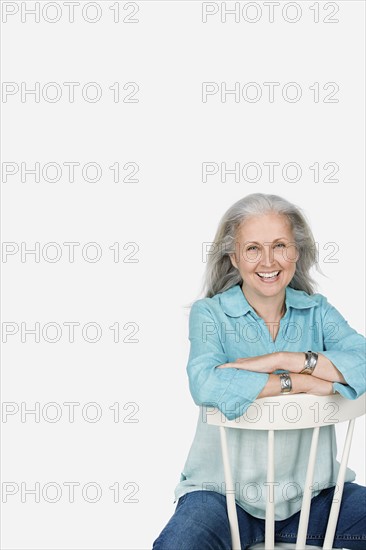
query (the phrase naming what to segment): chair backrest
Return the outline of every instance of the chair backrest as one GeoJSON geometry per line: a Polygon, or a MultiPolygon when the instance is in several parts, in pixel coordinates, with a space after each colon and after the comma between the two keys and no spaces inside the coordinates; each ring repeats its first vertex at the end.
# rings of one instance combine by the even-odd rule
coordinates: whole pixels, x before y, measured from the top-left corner
{"type": "Polygon", "coordinates": [[[267,496],[265,526],[265,549],[275,549],[274,542],[275,502],[270,496],[270,489],[275,481],[274,446],[274,433],[278,430],[284,430],[313,428],[312,440],[310,450],[296,545],[296,549],[303,550],[306,546],[306,538],[312,494],[312,488],[319,433],[319,428],[346,421],[349,421],[337,482],[337,497],[333,500],[327,526],[323,549],[331,550],[338,518],[348,459],[352,440],[355,418],[364,415],[366,411],[366,393],[355,400],[344,399],[340,394],[334,394],[327,396],[305,394],[286,394],[281,396],[261,398],[253,402],[242,416],[229,421],[220,410],[214,407],[207,406],[203,407],[207,423],[220,427],[221,445],[224,466],[227,504],[233,550],[241,550],[240,540],[235,501],[235,491],[231,473],[226,435],[226,428],[261,430],[268,430],[267,485],[267,496]]]}

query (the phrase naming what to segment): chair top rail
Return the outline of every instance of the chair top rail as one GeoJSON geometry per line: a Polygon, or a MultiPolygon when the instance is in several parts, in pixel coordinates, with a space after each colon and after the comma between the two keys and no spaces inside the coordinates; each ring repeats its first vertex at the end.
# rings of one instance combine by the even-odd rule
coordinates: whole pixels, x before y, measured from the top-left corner
{"type": "Polygon", "coordinates": [[[221,409],[208,405],[201,406],[203,421],[211,425],[223,426],[242,429],[265,430],[282,430],[301,429],[326,426],[346,421],[364,415],[366,411],[366,393],[354,400],[347,399],[339,394],[334,394],[326,396],[318,396],[305,393],[301,394],[290,394],[271,397],[266,397],[254,400],[243,415],[230,421],[225,415],[225,403],[222,404],[221,409]]]}

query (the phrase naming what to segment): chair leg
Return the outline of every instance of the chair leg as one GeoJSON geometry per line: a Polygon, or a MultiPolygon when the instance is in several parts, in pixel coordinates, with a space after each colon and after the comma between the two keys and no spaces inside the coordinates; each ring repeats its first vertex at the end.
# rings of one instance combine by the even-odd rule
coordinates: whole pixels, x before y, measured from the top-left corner
{"type": "Polygon", "coordinates": [[[273,550],[274,547],[275,519],[274,479],[275,475],[274,460],[274,430],[268,430],[268,435],[267,467],[267,501],[266,506],[265,529],[265,550],[273,550]]]}
{"type": "Polygon", "coordinates": [[[343,492],[346,469],[348,461],[352,439],[355,421],[355,417],[349,421],[348,428],[338,475],[332,504],[328,521],[324,543],[322,548],[325,550],[332,550],[332,548],[335,532],[338,519],[342,496],[343,492]],[[338,486],[338,493],[336,490],[338,486]]]}
{"type": "Polygon", "coordinates": [[[221,445],[224,468],[226,490],[225,491],[231,537],[232,545],[232,550],[241,550],[240,536],[236,509],[235,496],[235,489],[233,484],[231,471],[228,450],[225,427],[220,425],[220,431],[221,445]]]}
{"type": "Polygon", "coordinates": [[[302,505],[300,516],[297,539],[296,540],[296,550],[301,550],[305,549],[311,502],[312,494],[312,486],[313,482],[315,465],[320,427],[314,427],[313,432],[308,465],[303,496],[302,505]]]}

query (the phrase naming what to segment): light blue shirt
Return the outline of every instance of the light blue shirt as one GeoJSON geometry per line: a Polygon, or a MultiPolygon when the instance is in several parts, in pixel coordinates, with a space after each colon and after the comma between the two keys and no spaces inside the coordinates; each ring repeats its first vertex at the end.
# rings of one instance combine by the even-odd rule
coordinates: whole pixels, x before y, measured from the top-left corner
{"type": "MultiPolygon", "coordinates": [[[[242,290],[238,284],[212,297],[197,300],[190,309],[189,328],[190,352],[187,367],[190,390],[195,403],[200,406],[195,437],[175,492],[175,501],[185,493],[197,490],[213,490],[225,495],[225,486],[218,427],[206,423],[202,407],[207,405],[219,408],[228,419],[232,420],[242,415],[261,392],[270,375],[233,368],[216,369],[217,365],[232,362],[241,357],[252,357],[279,351],[302,352],[309,350],[316,351],[326,356],[343,375],[347,384],[333,383],[333,389],[348,399],[355,399],[366,391],[366,338],[354,330],[337,310],[322,294],[309,295],[303,291],[286,288],[286,312],[280,323],[277,337],[274,341],[264,321],[249,304],[242,290]]],[[[233,429],[227,431],[232,473],[236,491],[236,502],[252,516],[265,518],[267,465],[267,432],[258,430],[245,430],[233,429]]],[[[276,430],[275,444],[276,485],[274,489],[276,520],[285,519],[300,510],[312,433],[312,429],[296,430],[276,430]]],[[[320,428],[316,465],[315,464],[313,498],[323,489],[335,485],[340,463],[336,460],[337,448],[334,424],[320,428]]],[[[355,480],[355,472],[347,467],[346,482],[355,480]]]]}

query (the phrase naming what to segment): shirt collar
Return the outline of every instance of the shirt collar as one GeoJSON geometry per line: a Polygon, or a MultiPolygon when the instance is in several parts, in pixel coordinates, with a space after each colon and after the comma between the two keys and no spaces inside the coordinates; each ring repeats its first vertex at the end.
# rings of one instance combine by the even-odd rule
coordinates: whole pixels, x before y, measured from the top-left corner
{"type": "MultiPolygon", "coordinates": [[[[240,284],[237,284],[229,289],[218,295],[221,306],[224,312],[231,317],[239,317],[245,315],[250,311],[256,315],[254,310],[245,297],[240,284]]],[[[306,292],[294,289],[287,286],[285,290],[286,296],[285,295],[286,309],[292,307],[298,309],[310,308],[318,305],[316,301],[309,296],[306,292]]]]}

